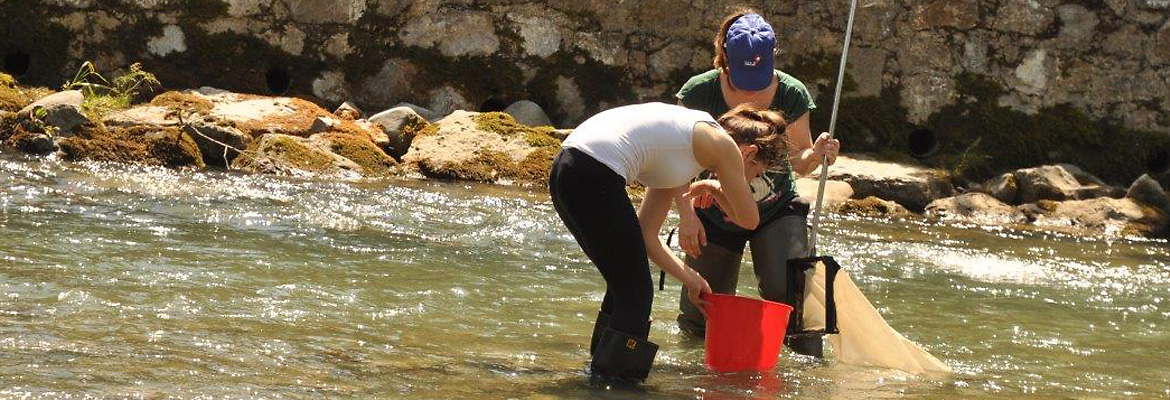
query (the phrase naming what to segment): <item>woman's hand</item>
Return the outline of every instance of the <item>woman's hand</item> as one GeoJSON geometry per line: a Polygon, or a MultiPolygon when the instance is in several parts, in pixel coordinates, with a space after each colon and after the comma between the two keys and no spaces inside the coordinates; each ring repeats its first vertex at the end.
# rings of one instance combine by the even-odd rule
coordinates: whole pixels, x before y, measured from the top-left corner
{"type": "MultiPolygon", "coordinates": [[[[692,212],[689,216],[685,216],[680,212],[679,235],[679,245],[686,254],[694,258],[698,258],[701,253],[701,249],[706,246],[707,240],[704,227],[696,215],[692,212]]],[[[711,196],[707,196],[709,200],[711,196]]]]}
{"type": "Polygon", "coordinates": [[[712,291],[707,281],[696,271],[687,267],[684,272],[686,279],[682,282],[686,289],[688,300],[698,308],[706,318],[707,316],[706,308],[711,303],[702,299],[702,295],[712,293],[712,291]]]}
{"type": "Polygon", "coordinates": [[[699,208],[705,208],[710,207],[713,203],[726,211],[726,198],[721,188],[721,184],[718,180],[710,179],[704,179],[691,183],[688,191],[683,196],[691,199],[695,202],[695,206],[699,208]]]}
{"type": "Polygon", "coordinates": [[[839,153],[840,143],[837,139],[832,138],[828,132],[823,132],[817,139],[813,145],[813,154],[818,161],[827,156],[829,165],[833,165],[839,153]]]}

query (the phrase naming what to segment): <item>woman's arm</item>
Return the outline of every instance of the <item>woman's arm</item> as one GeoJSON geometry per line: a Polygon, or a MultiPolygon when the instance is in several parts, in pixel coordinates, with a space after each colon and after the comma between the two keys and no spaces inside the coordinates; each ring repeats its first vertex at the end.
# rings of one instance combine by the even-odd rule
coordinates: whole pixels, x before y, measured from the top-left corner
{"type": "Polygon", "coordinates": [[[688,298],[701,309],[707,303],[698,297],[703,293],[710,293],[711,289],[705,279],[695,271],[687,266],[676,256],[670,251],[660,237],[659,233],[674,200],[678,197],[677,194],[685,191],[690,185],[684,185],[677,188],[662,189],[652,188],[648,189],[640,207],[637,213],[648,257],[665,272],[678,279],[687,287],[688,298]]]}
{"type": "Polygon", "coordinates": [[[690,197],[685,196],[686,190],[679,190],[674,197],[674,202],[679,216],[678,237],[678,242],[680,247],[686,254],[696,258],[700,256],[702,247],[706,246],[707,241],[704,227],[698,217],[690,197]]]}
{"type": "Polygon", "coordinates": [[[789,123],[786,129],[788,152],[789,159],[795,173],[802,175],[807,175],[819,167],[825,154],[829,154],[829,165],[834,164],[840,142],[831,138],[825,133],[818,137],[815,146],[811,137],[808,112],[793,122],[789,123]]]}
{"type": "Polygon", "coordinates": [[[708,193],[712,194],[724,213],[737,225],[748,230],[755,229],[759,221],[758,208],[751,194],[745,174],[743,157],[735,141],[720,128],[706,123],[696,123],[694,130],[693,144],[696,160],[704,167],[717,173],[718,182],[707,180],[692,183],[687,196],[693,197],[708,193]]]}

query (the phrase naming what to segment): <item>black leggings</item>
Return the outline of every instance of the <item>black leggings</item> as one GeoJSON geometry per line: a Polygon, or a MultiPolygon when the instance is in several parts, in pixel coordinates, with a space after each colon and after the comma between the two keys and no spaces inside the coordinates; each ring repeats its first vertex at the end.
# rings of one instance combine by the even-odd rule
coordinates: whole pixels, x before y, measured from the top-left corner
{"type": "Polygon", "coordinates": [[[606,282],[606,292],[600,311],[610,314],[610,328],[643,339],[648,339],[649,319],[653,297],[653,288],[646,251],[636,213],[626,192],[624,179],[610,168],[585,153],[573,148],[564,148],[553,162],[549,183],[552,202],[558,214],[591,261],[597,266],[606,282]]]}

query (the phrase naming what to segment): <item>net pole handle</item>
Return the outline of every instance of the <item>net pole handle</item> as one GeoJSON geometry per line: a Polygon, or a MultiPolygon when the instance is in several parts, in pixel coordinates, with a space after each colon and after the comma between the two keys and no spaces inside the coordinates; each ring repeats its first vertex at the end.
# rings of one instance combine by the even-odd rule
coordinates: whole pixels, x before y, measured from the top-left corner
{"type": "MultiPolygon", "coordinates": [[[[856,8],[857,0],[852,0],[845,35],[843,48],[835,90],[829,130],[830,138],[834,138],[842,86],[850,44],[856,8]]],[[[816,256],[816,243],[820,217],[827,180],[829,163],[827,154],[822,157],[818,191],[809,240],[809,257],[816,256]]]]}

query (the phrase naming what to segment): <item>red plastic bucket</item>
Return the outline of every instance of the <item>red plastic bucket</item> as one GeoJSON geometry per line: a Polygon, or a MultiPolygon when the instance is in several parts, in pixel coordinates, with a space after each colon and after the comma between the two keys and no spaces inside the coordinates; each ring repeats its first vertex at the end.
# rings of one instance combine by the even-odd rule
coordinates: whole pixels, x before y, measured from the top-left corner
{"type": "Polygon", "coordinates": [[[708,367],[717,372],[757,371],[761,372],[770,370],[775,366],[781,349],[792,307],[781,303],[726,294],[711,294],[703,296],[710,304],[707,308],[708,318],[706,324],[706,360],[708,367]]]}

